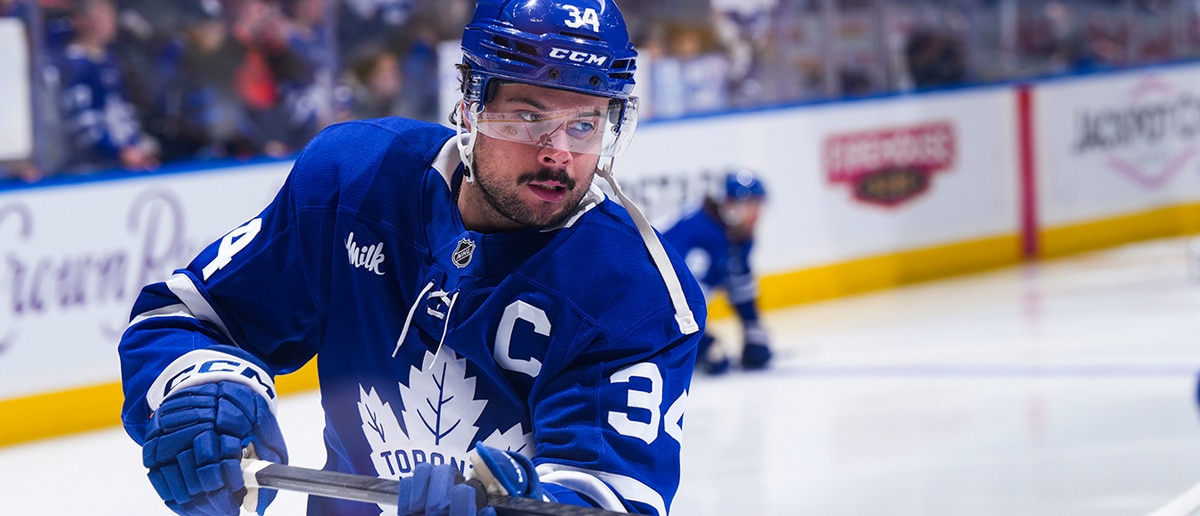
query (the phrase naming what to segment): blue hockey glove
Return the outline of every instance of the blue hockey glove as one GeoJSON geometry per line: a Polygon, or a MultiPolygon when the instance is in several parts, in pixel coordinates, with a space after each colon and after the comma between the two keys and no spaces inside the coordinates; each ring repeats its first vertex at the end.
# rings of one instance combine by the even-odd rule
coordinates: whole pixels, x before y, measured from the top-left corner
{"type": "Polygon", "coordinates": [[[769,336],[765,329],[756,321],[745,321],[743,326],[744,334],[744,345],[741,363],[743,368],[749,370],[764,369],[769,365],[772,355],[769,345],[769,336]]]}
{"type": "Polygon", "coordinates": [[[473,468],[473,479],[479,481],[487,493],[538,499],[549,499],[544,493],[538,476],[530,459],[518,453],[501,450],[476,443],[476,448],[468,455],[473,468]]]}
{"type": "Polygon", "coordinates": [[[464,483],[464,478],[457,467],[447,464],[434,466],[428,463],[422,463],[415,466],[412,475],[401,479],[399,484],[398,507],[398,516],[496,516],[494,509],[486,506],[486,495],[473,484],[464,483]]]}
{"type": "Polygon", "coordinates": [[[726,373],[730,368],[730,360],[725,355],[723,350],[718,346],[714,345],[716,342],[715,338],[706,332],[700,339],[697,350],[696,364],[696,368],[705,373],[712,375],[718,375],[726,373]]]}
{"type": "Polygon", "coordinates": [[[246,489],[241,468],[243,449],[252,445],[255,456],[263,460],[286,464],[287,454],[282,434],[266,400],[247,386],[235,382],[221,381],[182,389],[169,395],[153,414],[143,451],[143,463],[149,470],[148,476],[155,489],[170,509],[179,514],[238,515],[241,505],[261,515],[277,493],[271,489],[246,489]]]}

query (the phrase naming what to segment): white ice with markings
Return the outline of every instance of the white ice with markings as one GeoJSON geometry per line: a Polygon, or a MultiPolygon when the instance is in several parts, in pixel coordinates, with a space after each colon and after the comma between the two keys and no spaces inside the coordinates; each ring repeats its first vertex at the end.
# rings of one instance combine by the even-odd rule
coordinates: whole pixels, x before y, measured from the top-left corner
{"type": "MultiPolygon", "coordinates": [[[[771,312],[764,315],[780,357],[771,371],[696,378],[687,404],[683,481],[672,512],[677,516],[740,515],[1143,515],[1157,509],[1200,482],[1200,418],[1195,399],[1200,358],[1200,256],[1189,257],[1185,239],[1165,239],[1085,255],[771,312]]],[[[0,449],[0,515],[168,515],[145,478],[138,447],[117,428],[0,449]]],[[[318,396],[307,394],[283,398],[279,409],[293,464],[318,468],[324,458],[318,396]]],[[[283,492],[267,514],[303,515],[304,496],[283,492]]],[[[734,325],[727,321],[712,325],[721,335],[733,335],[734,325]]]]}

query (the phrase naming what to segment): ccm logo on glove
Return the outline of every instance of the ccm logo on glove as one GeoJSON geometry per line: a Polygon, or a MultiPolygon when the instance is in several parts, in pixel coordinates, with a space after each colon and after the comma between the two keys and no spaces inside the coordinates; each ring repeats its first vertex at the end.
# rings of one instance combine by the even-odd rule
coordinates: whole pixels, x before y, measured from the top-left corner
{"type": "Polygon", "coordinates": [[[232,381],[249,387],[267,400],[274,413],[276,394],[271,376],[256,364],[236,356],[211,350],[196,350],[183,355],[171,363],[153,384],[147,396],[147,401],[152,410],[156,409],[168,395],[183,388],[222,381],[232,381]]]}

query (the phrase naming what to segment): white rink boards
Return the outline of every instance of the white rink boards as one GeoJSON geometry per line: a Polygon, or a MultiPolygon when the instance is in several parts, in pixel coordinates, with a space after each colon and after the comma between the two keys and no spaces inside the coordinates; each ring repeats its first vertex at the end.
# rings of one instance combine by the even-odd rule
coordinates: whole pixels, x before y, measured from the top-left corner
{"type": "MultiPolygon", "coordinates": [[[[770,312],[765,316],[781,356],[774,370],[695,379],[687,407],[683,483],[672,513],[678,516],[754,515],[1142,515],[1158,508],[1200,481],[1200,418],[1194,398],[1200,359],[1200,260],[1190,278],[1184,239],[1169,239],[999,271],[770,312]]],[[[0,514],[167,515],[140,469],[140,451],[118,428],[0,449],[0,514]]],[[[279,411],[295,465],[317,466],[322,462],[321,421],[315,394],[283,398],[279,411]]],[[[267,514],[302,515],[303,498],[285,493],[267,514]]],[[[713,327],[725,336],[733,328],[725,323],[713,327]]]]}

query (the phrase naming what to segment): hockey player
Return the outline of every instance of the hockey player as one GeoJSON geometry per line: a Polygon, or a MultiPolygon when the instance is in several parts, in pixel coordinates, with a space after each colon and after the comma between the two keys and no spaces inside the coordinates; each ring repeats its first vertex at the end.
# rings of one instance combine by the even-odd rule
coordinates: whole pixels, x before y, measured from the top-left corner
{"type": "MultiPolygon", "coordinates": [[[[287,451],[275,418],[275,377],[317,360],[328,470],[400,478],[399,514],[476,514],[474,490],[455,478],[464,473],[508,494],[664,516],[678,487],[683,412],[705,314],[704,296],[679,256],[666,250],[646,218],[625,198],[627,210],[605,196],[592,179],[598,174],[624,199],[611,175],[613,162],[633,132],[638,102],[631,95],[636,56],[617,6],[605,0],[480,0],[463,37],[463,99],[451,118],[458,129],[397,118],[345,122],[326,129],[304,148],[279,194],[262,212],[205,249],[187,267],[141,290],[119,347],[125,395],[122,417],[127,432],[141,445],[149,479],[168,507],[181,514],[237,514],[239,504],[262,514],[275,492],[245,487],[238,463],[244,451],[269,461],[287,462],[287,451]]],[[[378,515],[380,506],[313,496],[308,514],[378,515]]]]}
{"type": "MultiPolygon", "coordinates": [[[[757,304],[758,286],[750,265],[750,255],[754,240],[754,232],[766,194],[764,185],[750,170],[738,170],[725,175],[722,195],[718,198],[707,197],[700,208],[688,213],[664,233],[664,237],[681,254],[707,294],[718,288],[724,289],[741,322],[743,330],[742,367],[749,370],[767,368],[772,355],[769,345],[769,336],[759,321],[757,304]]],[[[718,347],[714,347],[715,338],[706,333],[700,342],[697,358],[698,367],[709,374],[722,374],[730,368],[730,361],[718,347]]]]}

